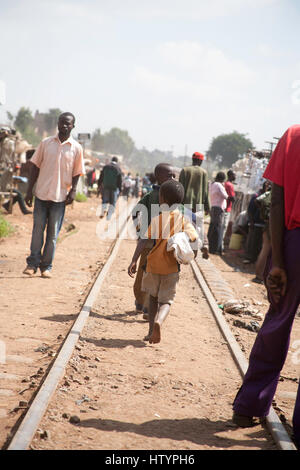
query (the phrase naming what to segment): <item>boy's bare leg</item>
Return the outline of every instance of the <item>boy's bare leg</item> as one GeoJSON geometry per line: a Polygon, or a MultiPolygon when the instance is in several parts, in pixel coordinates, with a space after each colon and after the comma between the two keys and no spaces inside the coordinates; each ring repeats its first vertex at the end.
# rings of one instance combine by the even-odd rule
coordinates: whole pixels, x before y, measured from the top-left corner
{"type": "Polygon", "coordinates": [[[149,308],[148,312],[149,316],[149,329],[148,334],[144,339],[145,341],[149,341],[153,333],[154,321],[156,316],[158,312],[158,301],[157,297],[152,297],[154,296],[149,295],[149,308]]]}
{"type": "Polygon", "coordinates": [[[170,304],[159,304],[159,308],[157,313],[154,319],[154,322],[152,330],[152,334],[148,341],[151,343],[159,343],[161,339],[161,327],[168,315],[170,310],[170,304]]]}

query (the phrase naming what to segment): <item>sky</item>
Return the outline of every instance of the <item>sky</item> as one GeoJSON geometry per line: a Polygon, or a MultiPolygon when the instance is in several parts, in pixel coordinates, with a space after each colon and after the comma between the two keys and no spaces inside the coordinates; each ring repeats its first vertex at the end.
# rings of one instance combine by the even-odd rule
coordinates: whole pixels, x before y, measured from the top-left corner
{"type": "Polygon", "coordinates": [[[23,106],[46,113],[50,107],[73,112],[76,117],[76,133],[93,133],[97,127],[104,133],[115,127],[127,130],[137,148],[158,149],[173,152],[175,156],[190,155],[195,151],[206,152],[213,138],[221,134],[236,131],[246,134],[258,150],[269,148],[268,142],[280,137],[289,126],[300,122],[300,71],[299,34],[300,4],[299,0],[47,0],[0,0],[0,39],[2,46],[0,66],[0,81],[5,83],[5,102],[0,108],[0,122],[5,123],[7,110],[14,114],[23,106]]]}

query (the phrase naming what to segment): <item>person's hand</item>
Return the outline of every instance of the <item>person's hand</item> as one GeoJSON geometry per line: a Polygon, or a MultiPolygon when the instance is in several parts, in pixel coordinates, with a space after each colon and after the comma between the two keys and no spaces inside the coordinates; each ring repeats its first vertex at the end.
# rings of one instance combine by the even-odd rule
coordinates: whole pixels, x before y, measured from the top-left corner
{"type": "Polygon", "coordinates": [[[201,250],[202,254],[202,258],[207,259],[209,259],[209,254],[208,249],[207,247],[203,247],[201,250]]]}
{"type": "Polygon", "coordinates": [[[76,190],[72,189],[71,189],[67,196],[65,203],[67,205],[71,204],[74,200],[76,195],[76,190]]]}
{"type": "Polygon", "coordinates": [[[130,277],[134,277],[135,272],[136,274],[136,269],[137,263],[133,261],[132,261],[128,268],[128,273],[130,277]]]}
{"type": "Polygon", "coordinates": [[[269,290],[276,303],[278,303],[281,297],[285,295],[287,284],[287,278],[286,271],[282,268],[277,267],[273,267],[267,277],[266,283],[269,290]]]}
{"type": "Polygon", "coordinates": [[[32,207],[33,197],[32,191],[28,191],[26,195],[24,200],[28,207],[32,207]]]}

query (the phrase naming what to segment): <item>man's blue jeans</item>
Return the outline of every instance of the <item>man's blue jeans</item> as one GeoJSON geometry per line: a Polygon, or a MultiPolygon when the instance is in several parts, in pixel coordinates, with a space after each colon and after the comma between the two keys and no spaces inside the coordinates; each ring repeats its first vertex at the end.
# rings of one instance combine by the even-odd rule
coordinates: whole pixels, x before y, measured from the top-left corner
{"type": "Polygon", "coordinates": [[[33,218],[34,218],[34,222],[30,249],[31,253],[27,260],[27,265],[31,267],[38,268],[42,271],[51,270],[56,246],[56,241],[63,222],[65,210],[65,202],[61,202],[45,201],[41,200],[36,197],[35,200],[33,218]],[[46,240],[44,245],[44,234],[46,228],[46,240]]]}

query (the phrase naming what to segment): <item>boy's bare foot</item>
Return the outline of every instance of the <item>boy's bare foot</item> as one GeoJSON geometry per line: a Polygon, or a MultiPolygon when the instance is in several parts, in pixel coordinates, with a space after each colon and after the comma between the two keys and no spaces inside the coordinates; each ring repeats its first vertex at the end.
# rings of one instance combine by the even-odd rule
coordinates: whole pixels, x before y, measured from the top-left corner
{"type": "Polygon", "coordinates": [[[155,321],[152,334],[149,340],[150,343],[159,343],[161,339],[161,335],[160,324],[156,322],[155,321]]]}

